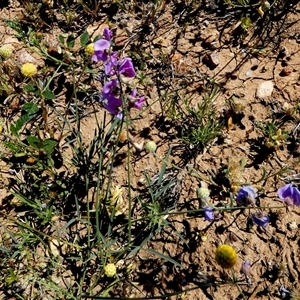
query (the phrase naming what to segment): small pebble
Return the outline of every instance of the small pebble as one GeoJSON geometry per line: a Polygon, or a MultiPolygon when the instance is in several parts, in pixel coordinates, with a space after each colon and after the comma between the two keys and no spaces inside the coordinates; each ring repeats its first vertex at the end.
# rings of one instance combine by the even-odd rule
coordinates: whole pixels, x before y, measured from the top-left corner
{"type": "Polygon", "coordinates": [[[265,81],[260,84],[259,84],[257,88],[256,93],[257,98],[262,99],[266,98],[267,97],[271,96],[272,93],[274,88],[274,85],[272,81],[265,81]]]}
{"type": "Polygon", "coordinates": [[[288,76],[294,71],[293,67],[289,66],[287,66],[283,68],[279,75],[282,76],[288,76]]]}
{"type": "Polygon", "coordinates": [[[214,68],[218,66],[220,62],[218,55],[216,52],[213,52],[213,53],[206,55],[203,60],[205,61],[203,62],[209,66],[209,67],[214,68]]]}
{"type": "Polygon", "coordinates": [[[289,223],[289,228],[292,230],[294,230],[298,228],[298,224],[294,221],[294,222],[289,223]]]}
{"type": "Polygon", "coordinates": [[[251,77],[252,75],[252,71],[250,70],[249,69],[246,73],[247,78],[248,77],[251,77]]]}

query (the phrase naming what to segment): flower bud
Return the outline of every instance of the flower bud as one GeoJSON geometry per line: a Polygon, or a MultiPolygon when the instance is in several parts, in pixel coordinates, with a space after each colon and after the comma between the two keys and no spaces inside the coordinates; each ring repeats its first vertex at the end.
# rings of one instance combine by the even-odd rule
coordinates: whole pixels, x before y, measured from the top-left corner
{"type": "Polygon", "coordinates": [[[209,189],[206,187],[202,187],[198,189],[198,196],[200,199],[205,201],[209,197],[210,193],[209,189]]]}
{"type": "Polygon", "coordinates": [[[4,58],[4,59],[9,58],[12,54],[12,49],[10,47],[6,46],[2,46],[0,49],[0,56],[4,58]]]}
{"type": "Polygon", "coordinates": [[[269,2],[267,1],[265,1],[262,5],[262,9],[265,11],[269,10],[271,6],[269,2]]]}
{"type": "Polygon", "coordinates": [[[148,152],[155,152],[155,151],[157,147],[156,143],[153,141],[148,141],[145,145],[145,150],[148,152]]]}

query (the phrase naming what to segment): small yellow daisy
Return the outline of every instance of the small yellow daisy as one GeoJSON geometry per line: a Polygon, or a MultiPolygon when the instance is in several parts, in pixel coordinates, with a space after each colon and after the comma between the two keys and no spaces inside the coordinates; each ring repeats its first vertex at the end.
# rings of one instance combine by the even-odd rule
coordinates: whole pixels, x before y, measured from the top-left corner
{"type": "Polygon", "coordinates": [[[94,53],[94,44],[92,43],[88,45],[87,45],[85,49],[85,52],[90,55],[93,55],[94,53]]]}
{"type": "Polygon", "coordinates": [[[215,254],[215,258],[217,262],[222,268],[227,269],[231,268],[235,265],[237,260],[237,256],[236,252],[231,246],[224,244],[225,245],[220,245],[217,249],[215,254]]]}
{"type": "Polygon", "coordinates": [[[104,268],[104,274],[108,277],[113,277],[116,273],[116,269],[117,271],[115,264],[113,263],[108,263],[104,268]]]}
{"type": "Polygon", "coordinates": [[[21,72],[23,76],[30,78],[36,75],[37,71],[37,67],[32,63],[24,63],[21,68],[21,72]]]}

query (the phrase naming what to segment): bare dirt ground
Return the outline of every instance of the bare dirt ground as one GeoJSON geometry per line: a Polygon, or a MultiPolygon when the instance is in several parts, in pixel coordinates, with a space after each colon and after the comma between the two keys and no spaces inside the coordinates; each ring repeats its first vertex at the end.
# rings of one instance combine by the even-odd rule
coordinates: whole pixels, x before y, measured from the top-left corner
{"type": "MultiPolygon", "coordinates": [[[[181,168],[179,172],[172,171],[171,176],[176,177],[177,184],[173,199],[177,210],[181,211],[202,208],[196,192],[200,185],[200,179],[190,174],[189,169],[194,169],[211,190],[211,200],[229,202],[230,192],[235,192],[234,180],[255,186],[259,193],[260,207],[282,207],[276,193],[278,188],[291,180],[297,185],[297,175],[300,171],[297,121],[299,117],[298,105],[300,97],[299,79],[300,43],[300,4],[290,5],[284,14],[269,18],[268,14],[258,20],[253,27],[243,31],[233,10],[225,10],[225,5],[220,9],[212,2],[189,12],[182,2],[171,1],[160,8],[158,13],[153,19],[149,16],[148,27],[142,23],[145,13],[142,9],[132,14],[118,9],[114,15],[100,14],[98,20],[87,26],[88,30],[97,28],[98,24],[109,23],[117,36],[116,44],[128,51],[138,51],[145,60],[147,77],[143,92],[147,97],[147,107],[133,125],[136,141],[153,140],[159,145],[156,154],[137,153],[132,160],[131,185],[137,196],[141,189],[144,172],[154,176],[158,174],[167,153],[172,146],[170,161],[181,168]],[[204,149],[195,149],[183,146],[180,140],[180,124],[174,125],[162,110],[165,106],[157,100],[165,93],[176,94],[190,98],[194,106],[202,100],[203,88],[212,80],[217,83],[219,90],[214,103],[217,112],[226,124],[222,138],[217,138],[204,149]],[[273,120],[275,115],[280,122],[282,130],[289,132],[290,140],[272,150],[265,146],[265,138],[258,125],[273,120]],[[274,85],[270,95],[259,97],[257,90],[260,84],[269,81],[274,85]],[[269,175],[274,174],[287,166],[291,171],[259,182],[264,168],[269,175]],[[234,113],[228,104],[237,98],[242,109],[238,114],[234,113]],[[284,112],[289,109],[295,111],[289,119],[284,112]],[[242,158],[245,162],[244,168],[239,167],[242,158]]],[[[181,268],[173,266],[142,250],[131,259],[135,265],[134,278],[143,293],[139,295],[155,296],[197,286],[201,288],[186,292],[186,299],[242,299],[241,290],[245,299],[283,299],[280,286],[289,289],[298,288],[300,272],[299,231],[300,217],[298,207],[291,209],[269,208],[270,223],[265,230],[248,224],[249,211],[224,212],[224,217],[211,223],[204,220],[202,214],[169,215],[168,220],[170,224],[150,241],[147,246],[172,258],[181,264],[181,268]],[[225,284],[215,284],[227,276],[216,263],[214,256],[217,244],[228,243],[238,251],[238,264],[233,268],[242,281],[239,285],[225,284]],[[247,284],[240,272],[243,260],[252,261],[251,284],[247,284]],[[176,231],[184,238],[179,237],[176,231]]],[[[14,45],[16,59],[25,46],[15,37],[15,32],[4,24],[4,20],[18,18],[22,8],[17,1],[0,9],[0,43],[14,45]]],[[[126,146],[123,147],[124,159],[114,170],[115,182],[125,188],[128,184],[125,166],[126,146]]],[[[94,124],[91,117],[85,117],[81,126],[87,144],[93,136],[94,124]]],[[[54,39],[60,32],[58,19],[48,26],[46,34],[54,39]]],[[[7,198],[7,192],[3,188],[0,195],[1,202],[7,198]]],[[[143,2],[140,6],[148,8],[143,2]]],[[[2,163],[2,168],[9,167],[2,163]]]]}

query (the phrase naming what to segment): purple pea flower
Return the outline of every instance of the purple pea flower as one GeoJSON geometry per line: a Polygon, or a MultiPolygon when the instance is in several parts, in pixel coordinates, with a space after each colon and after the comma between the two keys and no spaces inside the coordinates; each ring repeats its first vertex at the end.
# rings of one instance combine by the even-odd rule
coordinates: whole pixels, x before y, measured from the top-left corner
{"type": "Polygon", "coordinates": [[[251,186],[245,186],[241,188],[237,196],[236,200],[238,205],[241,206],[255,206],[255,205],[256,200],[255,199],[257,196],[255,189],[251,186]]]}
{"type": "Polygon", "coordinates": [[[103,87],[102,94],[102,99],[106,99],[106,103],[104,105],[105,108],[111,113],[116,116],[120,119],[122,119],[122,114],[120,111],[120,107],[122,107],[122,99],[118,97],[119,95],[118,82],[115,78],[105,84],[103,87]]]}
{"type": "Polygon", "coordinates": [[[109,76],[112,76],[116,74],[116,69],[118,65],[119,62],[117,57],[118,53],[117,52],[113,52],[109,57],[105,64],[105,74],[109,76]]]}
{"type": "Polygon", "coordinates": [[[98,62],[100,60],[104,62],[107,61],[108,57],[107,51],[105,50],[109,49],[110,45],[110,42],[104,39],[98,39],[94,44],[94,54],[92,57],[92,61],[98,62]]]}
{"type": "Polygon", "coordinates": [[[286,205],[292,206],[297,205],[295,206],[300,206],[300,193],[298,189],[297,188],[292,186],[292,184],[288,184],[284,186],[280,188],[279,188],[277,193],[279,197],[282,201],[286,203],[286,205]]]}
{"type": "Polygon", "coordinates": [[[119,96],[118,80],[116,79],[112,79],[114,80],[108,81],[108,82],[104,84],[102,92],[103,97],[108,100],[117,98],[116,97],[116,96],[119,96]]]}
{"type": "Polygon", "coordinates": [[[242,265],[241,269],[241,273],[245,275],[246,277],[249,276],[249,275],[251,271],[251,262],[249,260],[245,260],[242,265]]]}
{"type": "Polygon", "coordinates": [[[263,227],[264,229],[267,226],[270,220],[268,216],[263,214],[261,211],[259,211],[257,212],[253,214],[252,213],[252,218],[253,222],[259,226],[263,227]]]}
{"type": "Polygon", "coordinates": [[[107,102],[104,106],[111,114],[115,115],[118,119],[122,119],[123,118],[123,114],[120,110],[120,108],[122,105],[122,100],[116,98],[115,100],[111,100],[107,102]]]}
{"type": "Polygon", "coordinates": [[[215,211],[213,207],[204,207],[204,216],[205,220],[210,221],[218,220],[222,218],[223,216],[221,212],[217,210],[215,211]]]}
{"type": "Polygon", "coordinates": [[[132,106],[140,110],[141,108],[142,110],[143,102],[145,101],[145,97],[143,96],[142,96],[138,98],[137,95],[137,91],[135,88],[130,95],[128,97],[130,101],[132,106]]]}
{"type": "Polygon", "coordinates": [[[134,69],[134,67],[131,58],[127,57],[122,61],[122,62],[119,68],[118,72],[119,74],[129,78],[131,78],[135,77],[136,73],[134,69]]]}
{"type": "Polygon", "coordinates": [[[214,209],[210,207],[206,207],[205,209],[204,207],[204,216],[205,220],[210,221],[214,221],[215,217],[215,215],[213,210],[214,209]]]}
{"type": "Polygon", "coordinates": [[[113,34],[111,30],[110,31],[109,27],[105,27],[103,31],[103,35],[104,37],[107,41],[111,41],[113,34]]]}
{"type": "Polygon", "coordinates": [[[138,100],[133,103],[133,106],[137,109],[141,110],[144,102],[145,101],[145,97],[143,96],[141,96],[138,100]]]}
{"type": "Polygon", "coordinates": [[[283,298],[285,298],[287,295],[288,294],[292,293],[288,290],[286,289],[285,288],[282,284],[279,289],[280,292],[283,298]]]}

